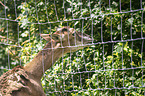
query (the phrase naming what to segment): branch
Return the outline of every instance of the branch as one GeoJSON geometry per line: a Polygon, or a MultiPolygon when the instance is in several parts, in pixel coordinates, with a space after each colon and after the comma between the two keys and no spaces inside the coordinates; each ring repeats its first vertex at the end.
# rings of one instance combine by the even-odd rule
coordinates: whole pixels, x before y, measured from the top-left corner
{"type": "Polygon", "coordinates": [[[5,9],[9,8],[0,1],[0,4],[5,7],[5,9]]]}
{"type": "Polygon", "coordinates": [[[1,2],[0,0],[0,4],[5,7],[7,7],[1,2]]]}
{"type": "MultiPolygon", "coordinates": [[[[5,41],[9,40],[15,42],[17,41],[12,39],[7,38],[4,36],[0,35],[0,39],[2,40],[7,40],[5,41]],[[2,38],[3,39],[1,39],[1,38],[2,38]]],[[[0,0],[0,2],[1,2],[1,1],[0,0]]]]}

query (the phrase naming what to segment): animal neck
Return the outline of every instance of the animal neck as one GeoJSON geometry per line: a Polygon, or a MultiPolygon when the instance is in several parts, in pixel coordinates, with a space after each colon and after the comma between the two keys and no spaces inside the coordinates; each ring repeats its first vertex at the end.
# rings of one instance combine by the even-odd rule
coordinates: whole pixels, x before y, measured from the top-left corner
{"type": "Polygon", "coordinates": [[[54,42],[50,42],[48,43],[47,43],[45,47],[36,55],[32,61],[24,66],[24,69],[28,72],[33,75],[40,80],[46,70],[50,68],[53,64],[57,60],[62,56],[62,52],[64,54],[68,52],[68,50],[62,48],[58,48],[56,47],[60,47],[60,43],[57,43],[57,44],[54,42]],[[52,45],[53,47],[53,48],[51,47],[52,45]]]}

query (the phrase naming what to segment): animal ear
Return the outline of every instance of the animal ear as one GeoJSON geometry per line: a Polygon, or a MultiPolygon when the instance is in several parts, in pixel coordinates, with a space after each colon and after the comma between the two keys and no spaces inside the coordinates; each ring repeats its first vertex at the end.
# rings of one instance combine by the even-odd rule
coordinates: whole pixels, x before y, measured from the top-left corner
{"type": "Polygon", "coordinates": [[[61,32],[65,31],[68,31],[69,27],[65,26],[62,28],[57,28],[57,31],[63,31],[61,32]]]}
{"type": "Polygon", "coordinates": [[[40,34],[41,37],[47,41],[51,41],[51,39],[50,34],[40,34]]]}
{"type": "Polygon", "coordinates": [[[74,32],[74,28],[69,28],[70,33],[71,32],[74,32]]]}

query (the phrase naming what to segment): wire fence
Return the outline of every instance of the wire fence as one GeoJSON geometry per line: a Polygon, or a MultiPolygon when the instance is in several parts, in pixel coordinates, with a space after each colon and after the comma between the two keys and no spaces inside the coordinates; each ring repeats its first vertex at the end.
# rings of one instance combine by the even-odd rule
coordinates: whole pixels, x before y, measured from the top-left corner
{"type": "MultiPolygon", "coordinates": [[[[77,31],[88,34],[92,37],[92,43],[85,44],[77,45],[73,46],[68,42],[70,46],[60,47],[58,48],[62,48],[71,47],[69,48],[84,46],[84,48],[75,52],[71,52],[66,54],[62,51],[62,56],[57,62],[53,62],[54,66],[45,73],[42,79],[42,85],[46,94],[46,95],[73,96],[86,95],[95,96],[104,95],[119,96],[126,95],[141,96],[145,95],[145,50],[144,52],[145,47],[144,43],[145,35],[145,21],[144,16],[145,2],[141,0],[136,1],[134,0],[117,0],[76,0],[62,0],[58,1],[54,0],[12,0],[2,0],[0,3],[0,44],[0,75],[8,70],[9,70],[18,65],[23,65],[31,61],[36,55],[45,45],[47,42],[41,38],[39,34],[44,33],[51,34],[56,31],[56,28],[66,26],[73,28],[77,31]],[[85,47],[89,45],[91,47],[85,47]]],[[[46,49],[52,49],[51,47],[46,49]]]]}

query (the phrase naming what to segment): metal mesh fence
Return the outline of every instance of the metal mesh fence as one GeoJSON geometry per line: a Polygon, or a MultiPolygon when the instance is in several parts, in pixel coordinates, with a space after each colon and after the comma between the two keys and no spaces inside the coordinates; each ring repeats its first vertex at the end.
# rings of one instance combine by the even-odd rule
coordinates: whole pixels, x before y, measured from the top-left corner
{"type": "MultiPolygon", "coordinates": [[[[56,31],[56,28],[66,26],[73,28],[77,31],[90,35],[92,39],[92,42],[87,44],[83,44],[83,39],[81,45],[71,46],[70,42],[68,42],[70,46],[60,47],[58,48],[63,48],[70,47],[70,54],[64,54],[64,49],[61,53],[62,58],[55,62],[51,62],[55,64],[47,71],[42,79],[42,84],[46,95],[73,96],[78,96],[82,95],[91,96],[98,96],[102,95],[119,96],[127,95],[134,96],[141,96],[145,95],[145,54],[145,47],[144,43],[145,35],[145,21],[144,17],[145,1],[141,0],[84,0],[58,0],[60,1],[52,0],[2,0],[0,3],[0,60],[0,75],[8,70],[9,70],[18,65],[23,65],[31,61],[36,55],[45,45],[47,42],[41,38],[39,34],[44,33],[51,34],[56,31]],[[71,48],[84,46],[84,48],[75,52],[71,52],[71,48]],[[85,47],[89,45],[91,47],[85,47]]],[[[53,54],[52,58],[53,57],[57,54],[53,54]]],[[[46,49],[52,49],[51,47],[46,49]]]]}

